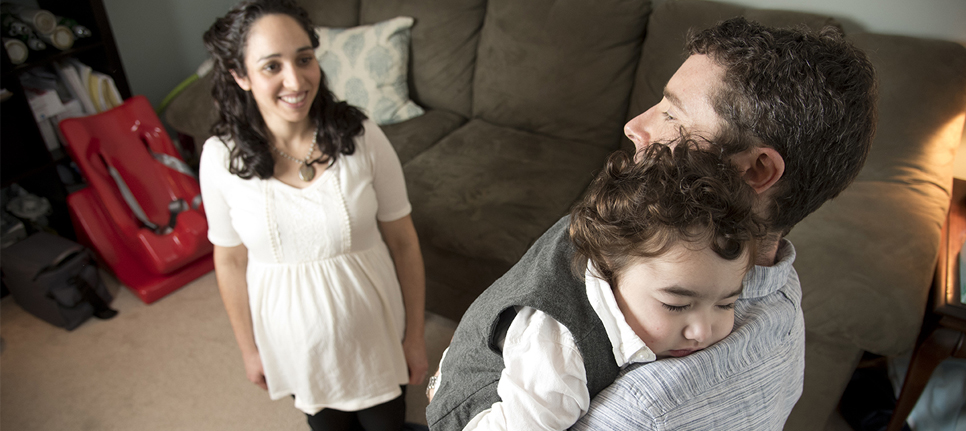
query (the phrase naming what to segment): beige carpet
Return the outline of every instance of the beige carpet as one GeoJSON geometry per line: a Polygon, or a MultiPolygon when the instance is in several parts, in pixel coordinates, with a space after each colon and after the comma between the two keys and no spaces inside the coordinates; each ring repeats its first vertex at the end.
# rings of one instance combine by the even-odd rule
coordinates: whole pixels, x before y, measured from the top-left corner
{"type": "MultiPolygon", "coordinates": [[[[151,305],[146,305],[110,276],[101,273],[115,297],[112,306],[120,312],[113,320],[101,321],[93,318],[71,332],[53,326],[25,312],[9,295],[0,302],[0,335],[4,343],[0,355],[0,431],[241,431],[308,430],[303,414],[295,409],[289,399],[271,401],[266,393],[246,380],[240,356],[212,272],[151,305]]],[[[435,371],[443,349],[450,342],[456,323],[428,312],[426,333],[431,371],[435,371]]],[[[407,421],[425,424],[425,385],[410,388],[407,394],[407,421]]],[[[834,415],[825,431],[850,431],[849,427],[838,415],[834,415]]]]}
{"type": "MultiPolygon", "coordinates": [[[[265,392],[246,380],[241,359],[212,272],[151,305],[146,305],[111,277],[102,273],[115,296],[112,306],[120,312],[114,319],[105,321],[92,319],[70,332],[53,326],[25,312],[9,295],[0,302],[0,335],[4,343],[0,357],[0,429],[7,431],[82,431],[261,430],[307,430],[304,415],[294,408],[290,398],[272,402],[265,392]]],[[[433,371],[455,328],[454,322],[431,313],[427,315],[427,338],[430,366],[433,371]]],[[[407,421],[425,424],[425,386],[411,387],[407,394],[407,421]]]]}

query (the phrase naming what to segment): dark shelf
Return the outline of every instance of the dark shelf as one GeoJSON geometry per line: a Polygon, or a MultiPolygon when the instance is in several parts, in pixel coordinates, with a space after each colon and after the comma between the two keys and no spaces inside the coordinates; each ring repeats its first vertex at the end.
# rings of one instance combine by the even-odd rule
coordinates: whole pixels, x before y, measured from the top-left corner
{"type": "Polygon", "coordinates": [[[131,91],[117,49],[109,21],[102,0],[38,0],[38,6],[60,16],[71,17],[92,31],[92,37],[76,39],[73,48],[63,51],[50,47],[43,51],[30,51],[26,63],[13,65],[3,49],[0,79],[3,87],[12,93],[9,99],[2,102],[0,149],[0,182],[5,189],[15,182],[31,193],[48,198],[55,213],[48,217],[52,228],[65,237],[74,238],[66,201],[68,192],[58,173],[58,164],[70,164],[70,158],[62,149],[48,150],[35,121],[19,78],[25,72],[36,67],[43,67],[68,58],[75,58],[91,67],[96,71],[110,75],[123,99],[131,98],[131,91]]]}
{"type": "Polygon", "coordinates": [[[103,41],[95,40],[81,39],[70,49],[61,51],[53,48],[49,48],[43,51],[35,51],[31,50],[28,57],[28,61],[22,64],[14,65],[9,69],[5,69],[2,73],[4,82],[30,69],[49,65],[57,61],[73,57],[78,57],[82,56],[86,53],[104,49],[103,41]]]}

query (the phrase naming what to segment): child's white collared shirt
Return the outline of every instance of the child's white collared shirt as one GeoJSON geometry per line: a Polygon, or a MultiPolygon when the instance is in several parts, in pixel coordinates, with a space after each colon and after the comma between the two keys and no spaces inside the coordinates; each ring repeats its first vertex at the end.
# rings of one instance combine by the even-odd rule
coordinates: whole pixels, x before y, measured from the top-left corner
{"type": "MultiPolygon", "coordinates": [[[[541,311],[528,307],[518,307],[517,313],[508,329],[503,347],[504,368],[497,388],[501,400],[477,415],[464,427],[464,431],[501,430],[517,429],[526,430],[563,430],[568,428],[588,411],[590,400],[583,360],[570,331],[554,319],[541,311]]],[[[593,274],[589,263],[585,278],[587,298],[604,326],[613,351],[615,361],[619,367],[634,363],[655,361],[655,355],[635,333],[625,320],[609,284],[593,274]]]]}

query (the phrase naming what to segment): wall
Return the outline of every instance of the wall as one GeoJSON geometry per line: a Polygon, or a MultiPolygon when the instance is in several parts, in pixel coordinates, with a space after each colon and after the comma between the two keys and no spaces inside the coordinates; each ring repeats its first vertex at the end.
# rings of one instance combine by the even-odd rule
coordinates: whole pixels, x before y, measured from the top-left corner
{"type": "MultiPolygon", "coordinates": [[[[806,2],[802,0],[722,0],[723,2],[756,8],[803,11],[833,16],[842,23],[847,32],[862,30],[877,33],[890,33],[950,40],[966,45],[966,1],[962,0],[810,0],[806,2]]],[[[654,0],[654,4],[660,4],[670,0],[654,0]]]]}
{"type": "Polygon", "coordinates": [[[202,40],[202,35],[214,21],[239,0],[103,0],[115,37],[118,48],[133,94],[145,95],[155,107],[159,106],[164,97],[181,82],[194,73],[207,56],[202,40]]]}

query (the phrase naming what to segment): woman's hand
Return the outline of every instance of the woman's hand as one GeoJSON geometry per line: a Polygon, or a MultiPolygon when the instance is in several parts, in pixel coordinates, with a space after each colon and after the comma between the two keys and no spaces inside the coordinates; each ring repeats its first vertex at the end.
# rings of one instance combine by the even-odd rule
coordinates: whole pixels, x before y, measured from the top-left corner
{"type": "Polygon", "coordinates": [[[425,278],[422,257],[416,232],[410,214],[397,220],[388,222],[379,222],[379,228],[388,248],[394,264],[402,293],[406,316],[405,331],[403,342],[403,348],[409,371],[409,384],[418,385],[424,381],[428,368],[425,338],[425,278]]]}
{"type": "Polygon", "coordinates": [[[252,382],[263,389],[267,390],[267,385],[262,364],[254,338],[247,287],[246,275],[248,259],[248,249],[243,245],[225,247],[215,245],[213,256],[217,282],[236,340],[241,351],[247,378],[252,382]]]}
{"type": "Polygon", "coordinates": [[[426,351],[425,338],[421,335],[411,337],[407,336],[403,342],[403,347],[409,371],[409,385],[415,385],[422,384],[426,377],[428,369],[428,361],[426,351]]]}
{"type": "Polygon", "coordinates": [[[261,360],[259,355],[256,351],[255,353],[243,355],[244,364],[248,380],[263,389],[267,391],[267,385],[261,360]]]}

